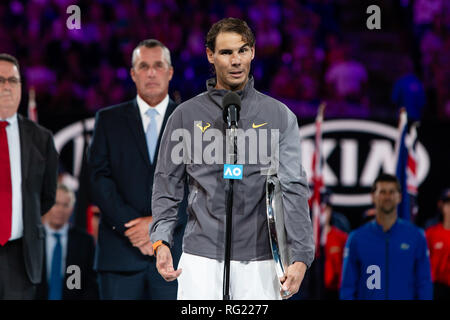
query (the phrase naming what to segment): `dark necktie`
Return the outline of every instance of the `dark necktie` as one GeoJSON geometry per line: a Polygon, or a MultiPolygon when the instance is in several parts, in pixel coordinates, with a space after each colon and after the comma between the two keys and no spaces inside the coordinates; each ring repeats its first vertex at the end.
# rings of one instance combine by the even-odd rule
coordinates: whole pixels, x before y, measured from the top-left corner
{"type": "Polygon", "coordinates": [[[11,236],[12,208],[12,193],[11,172],[8,143],[6,129],[9,124],[7,121],[0,121],[0,245],[2,246],[6,244],[11,236]]]}
{"type": "Polygon", "coordinates": [[[56,244],[54,247],[52,258],[50,278],[48,300],[61,300],[62,296],[62,281],[63,281],[61,273],[62,258],[62,254],[61,235],[58,233],[54,233],[53,235],[56,239],[56,244]]]}

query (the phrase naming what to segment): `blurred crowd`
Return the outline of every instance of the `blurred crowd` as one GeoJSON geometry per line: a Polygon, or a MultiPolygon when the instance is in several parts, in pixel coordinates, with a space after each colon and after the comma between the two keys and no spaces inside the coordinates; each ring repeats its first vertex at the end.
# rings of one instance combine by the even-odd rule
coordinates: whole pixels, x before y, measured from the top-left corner
{"type": "MultiPolygon", "coordinates": [[[[159,39],[171,49],[175,75],[171,85],[171,96],[180,103],[205,90],[205,82],[212,72],[205,56],[204,39],[207,28],[214,22],[225,16],[232,16],[244,19],[255,32],[258,55],[253,64],[253,72],[257,87],[287,103],[296,113],[305,117],[314,117],[319,103],[324,99],[330,102],[327,112],[328,117],[359,117],[378,116],[368,97],[367,88],[370,84],[370,73],[354,52],[356,44],[343,39],[340,25],[339,4],[347,0],[286,0],[280,1],[268,0],[237,1],[115,0],[86,1],[80,0],[7,0],[0,3],[0,51],[14,54],[21,62],[28,87],[35,87],[39,113],[87,116],[92,115],[100,108],[123,101],[134,96],[135,92],[129,74],[131,52],[138,42],[147,38],[159,39]],[[81,8],[81,30],[69,30],[65,25],[70,14],[65,11],[73,3],[81,8]]],[[[406,7],[414,10],[413,18],[415,39],[420,45],[420,69],[417,75],[418,82],[431,97],[431,102],[436,105],[440,116],[450,117],[450,105],[448,85],[449,74],[448,65],[450,15],[448,1],[438,0],[396,0],[406,7]]],[[[388,115],[396,119],[396,112],[388,115]]]]}
{"type": "Polygon", "coordinates": [[[450,2],[443,0],[415,0],[413,3],[414,38],[419,49],[420,63],[424,87],[429,97],[436,106],[436,112],[439,117],[450,117],[450,92],[449,88],[450,74],[450,2]]]}

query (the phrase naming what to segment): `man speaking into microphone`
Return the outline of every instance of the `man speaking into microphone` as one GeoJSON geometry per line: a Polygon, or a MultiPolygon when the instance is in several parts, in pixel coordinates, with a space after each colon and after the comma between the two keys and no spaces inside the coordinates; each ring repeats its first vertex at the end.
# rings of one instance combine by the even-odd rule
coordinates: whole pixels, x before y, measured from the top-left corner
{"type": "Polygon", "coordinates": [[[227,178],[234,179],[231,197],[232,229],[231,236],[229,290],[231,300],[272,299],[288,298],[298,291],[306,270],[312,262],[314,255],[313,234],[307,201],[309,194],[306,175],[300,161],[300,138],[296,116],[282,103],[254,89],[254,80],[250,73],[250,66],[255,54],[255,38],[251,30],[243,20],[227,18],[213,24],[206,37],[206,52],[208,60],[214,67],[215,77],[207,81],[207,91],[181,104],[170,117],[162,138],[154,180],[152,200],[153,222],[150,229],[151,239],[157,260],[157,269],[164,279],[172,281],[178,278],[178,299],[222,299],[227,207],[227,178]],[[268,165],[280,180],[284,206],[284,216],[291,263],[282,278],[278,278],[272,256],[266,217],[265,186],[268,165]],[[188,219],[183,240],[183,251],[177,271],[173,268],[171,252],[172,235],[177,219],[177,208],[183,197],[185,183],[189,185],[188,208],[188,219]],[[237,134],[237,146],[229,147],[231,122],[235,122],[237,129],[233,128],[233,134],[237,134]],[[223,99],[230,92],[236,93],[239,99],[223,99]],[[235,158],[235,165],[229,162],[229,158],[235,158]],[[272,158],[267,162],[269,150],[272,158]],[[234,114],[228,110],[235,110],[238,114],[234,114]]]}

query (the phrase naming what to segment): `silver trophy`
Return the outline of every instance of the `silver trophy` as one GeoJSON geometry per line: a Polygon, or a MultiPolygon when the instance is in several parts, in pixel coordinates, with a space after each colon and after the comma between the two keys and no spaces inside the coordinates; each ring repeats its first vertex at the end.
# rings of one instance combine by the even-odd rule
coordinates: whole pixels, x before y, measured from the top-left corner
{"type": "MultiPolygon", "coordinates": [[[[284,211],[282,199],[281,185],[279,179],[273,175],[268,175],[266,182],[266,193],[267,215],[270,242],[272,254],[276,265],[276,273],[279,278],[283,277],[286,269],[291,263],[289,251],[287,243],[285,226],[284,221],[284,211]]],[[[287,291],[284,295],[290,295],[287,291]]]]}

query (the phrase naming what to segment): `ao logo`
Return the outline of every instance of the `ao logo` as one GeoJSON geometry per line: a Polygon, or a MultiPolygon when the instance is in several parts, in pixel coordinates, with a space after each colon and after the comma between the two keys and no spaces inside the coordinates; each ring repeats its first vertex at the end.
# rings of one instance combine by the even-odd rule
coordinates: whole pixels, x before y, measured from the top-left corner
{"type": "MultiPolygon", "coordinates": [[[[322,146],[323,162],[323,175],[325,185],[333,188],[334,192],[331,200],[334,205],[349,206],[362,206],[371,205],[370,188],[377,175],[382,171],[395,174],[396,159],[395,152],[395,143],[398,133],[397,128],[377,122],[361,120],[331,120],[322,122],[323,139],[322,146]]],[[[300,127],[302,150],[302,162],[309,178],[311,178],[312,157],[314,150],[315,123],[300,127]]],[[[423,182],[429,172],[430,162],[428,154],[423,145],[419,142],[416,149],[417,155],[417,179],[419,185],[423,182]]],[[[408,135],[406,140],[407,146],[410,140],[408,135]]]]}
{"type": "Polygon", "coordinates": [[[224,167],[224,179],[242,179],[243,173],[243,165],[235,165],[225,164],[224,167]]]}

